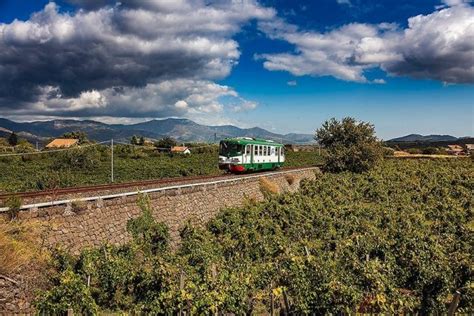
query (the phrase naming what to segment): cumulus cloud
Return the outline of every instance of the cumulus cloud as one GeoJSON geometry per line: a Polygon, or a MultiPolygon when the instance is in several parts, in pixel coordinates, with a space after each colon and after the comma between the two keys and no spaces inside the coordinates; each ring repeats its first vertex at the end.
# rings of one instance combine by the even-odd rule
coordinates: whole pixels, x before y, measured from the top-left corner
{"type": "Polygon", "coordinates": [[[211,107],[216,111],[220,108],[217,101],[208,103],[210,93],[219,94],[222,89],[234,91],[211,81],[226,77],[237,62],[240,54],[237,42],[231,38],[242,25],[252,19],[270,19],[276,13],[271,9],[262,7],[253,1],[208,3],[197,0],[153,0],[141,1],[135,0],[111,1],[69,0],[74,4],[83,8],[74,13],[61,13],[54,2],[47,4],[45,8],[26,21],[16,20],[8,24],[0,24],[0,108],[12,110],[12,104],[17,106],[16,112],[43,109],[48,112],[52,108],[58,113],[81,112],[85,114],[104,113],[112,108],[122,111],[119,115],[133,115],[137,113],[160,113],[179,114],[187,110],[205,111],[211,107]],[[171,84],[181,84],[187,88],[171,87],[182,99],[152,96],[171,84]],[[202,93],[190,90],[205,86],[202,93]],[[125,101],[129,102],[128,106],[122,106],[125,101]]]}
{"type": "MultiPolygon", "coordinates": [[[[348,81],[369,82],[364,73],[368,68],[381,67],[391,75],[408,76],[425,79],[432,79],[450,83],[474,83],[474,9],[469,6],[454,6],[426,15],[421,15],[410,18],[406,29],[402,29],[393,24],[383,23],[375,25],[358,23],[351,23],[325,33],[298,30],[296,26],[288,24],[280,19],[261,22],[259,28],[271,38],[284,40],[294,45],[294,52],[258,55],[266,69],[274,71],[287,71],[295,75],[329,76],[348,81]]],[[[374,79],[373,83],[381,83],[381,79],[374,79]]]]}
{"type": "Polygon", "coordinates": [[[297,86],[297,81],[293,80],[289,81],[287,83],[288,86],[297,86]]]}
{"type": "Polygon", "coordinates": [[[43,87],[37,101],[26,104],[19,109],[9,112],[15,116],[25,113],[32,115],[83,117],[127,117],[131,118],[150,117],[162,117],[179,116],[188,117],[193,115],[210,114],[210,117],[221,114],[227,107],[229,111],[235,111],[237,107],[242,111],[254,109],[257,104],[241,98],[235,90],[229,87],[205,80],[177,79],[173,80],[166,80],[159,83],[150,83],[143,87],[115,87],[98,90],[85,91],[76,97],[63,97],[58,87],[43,87]],[[223,98],[230,99],[231,103],[223,102],[223,98]]]}

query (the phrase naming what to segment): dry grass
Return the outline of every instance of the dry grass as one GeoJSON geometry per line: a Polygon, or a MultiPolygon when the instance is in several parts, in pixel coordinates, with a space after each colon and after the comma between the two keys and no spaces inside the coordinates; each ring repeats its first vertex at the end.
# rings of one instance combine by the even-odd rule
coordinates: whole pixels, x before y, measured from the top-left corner
{"type": "Polygon", "coordinates": [[[263,177],[259,179],[260,189],[261,193],[266,196],[270,195],[279,194],[280,190],[277,184],[274,182],[268,179],[268,178],[263,177]]]}
{"type": "Polygon", "coordinates": [[[467,156],[458,155],[460,156],[453,155],[437,154],[411,154],[407,152],[403,151],[395,151],[393,156],[391,157],[400,158],[447,158],[449,159],[462,158],[467,156]]]}
{"type": "Polygon", "coordinates": [[[39,230],[37,224],[25,224],[14,221],[10,222],[0,219],[0,274],[5,275],[12,275],[19,272],[23,268],[28,265],[41,263],[46,261],[45,255],[41,251],[39,243],[39,230]]]}
{"type": "Polygon", "coordinates": [[[285,175],[285,178],[287,182],[290,186],[294,183],[296,182],[296,178],[295,175],[290,174],[286,174],[288,175],[285,175]]]}

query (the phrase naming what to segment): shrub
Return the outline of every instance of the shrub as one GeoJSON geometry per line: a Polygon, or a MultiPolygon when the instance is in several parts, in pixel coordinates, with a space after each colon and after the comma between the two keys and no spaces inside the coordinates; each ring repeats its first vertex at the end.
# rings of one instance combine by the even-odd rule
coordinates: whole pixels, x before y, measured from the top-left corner
{"type": "Polygon", "coordinates": [[[291,174],[287,174],[286,176],[285,174],[285,178],[287,182],[290,186],[296,181],[296,177],[295,176],[291,174]]]}
{"type": "Polygon", "coordinates": [[[326,156],[325,169],[332,172],[350,171],[359,173],[372,169],[382,157],[382,150],[380,142],[376,139],[374,126],[369,123],[356,121],[354,118],[347,117],[339,121],[334,118],[323,123],[322,127],[316,131],[315,139],[326,149],[326,156]]]}
{"type": "Polygon", "coordinates": [[[93,147],[89,147],[85,148],[77,148],[60,152],[55,158],[53,166],[54,169],[69,169],[67,168],[76,169],[91,169],[99,163],[101,154],[97,148],[93,147]]]}
{"type": "Polygon", "coordinates": [[[422,150],[418,148],[410,148],[405,151],[408,152],[410,154],[422,154],[422,150]]]}
{"type": "Polygon", "coordinates": [[[265,177],[263,177],[259,179],[260,190],[263,195],[267,197],[272,195],[279,194],[280,190],[277,184],[274,182],[265,177]]]}
{"type": "Polygon", "coordinates": [[[169,234],[167,226],[162,223],[158,223],[153,219],[152,210],[149,198],[145,195],[141,195],[138,200],[138,204],[142,212],[142,213],[139,217],[130,220],[127,224],[127,231],[132,235],[133,241],[148,253],[156,254],[167,250],[169,241],[169,234]]]}
{"type": "Polygon", "coordinates": [[[10,218],[10,220],[12,220],[16,219],[21,207],[22,203],[22,201],[20,197],[16,195],[10,195],[6,200],[4,204],[8,209],[8,213],[10,218]]]}
{"type": "Polygon", "coordinates": [[[429,147],[422,149],[422,154],[430,155],[434,155],[439,153],[438,148],[434,147],[429,147]]]}
{"type": "Polygon", "coordinates": [[[18,272],[25,267],[31,264],[38,265],[44,264],[46,259],[42,253],[38,241],[38,227],[33,224],[28,224],[16,222],[6,222],[0,219],[0,274],[5,275],[12,275],[18,272]]]}

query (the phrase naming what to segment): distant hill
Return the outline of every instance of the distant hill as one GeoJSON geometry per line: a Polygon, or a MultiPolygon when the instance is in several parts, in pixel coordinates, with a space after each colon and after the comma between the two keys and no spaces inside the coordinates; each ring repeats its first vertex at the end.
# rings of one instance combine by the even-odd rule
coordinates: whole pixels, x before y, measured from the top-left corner
{"type": "Polygon", "coordinates": [[[474,144],[474,138],[470,137],[462,137],[458,138],[453,136],[447,135],[429,135],[425,136],[417,134],[412,134],[401,137],[392,139],[385,142],[385,145],[394,148],[402,149],[403,150],[411,148],[441,147],[447,147],[448,145],[455,144],[461,145],[470,144],[474,144]]]}
{"type": "Polygon", "coordinates": [[[386,142],[431,142],[450,141],[455,141],[459,138],[449,135],[428,135],[424,136],[419,134],[410,134],[408,135],[391,139],[386,142]]]}
{"type": "Polygon", "coordinates": [[[113,138],[117,140],[127,141],[132,135],[138,135],[153,139],[158,139],[165,136],[169,136],[183,142],[211,142],[228,137],[235,137],[244,136],[271,139],[279,142],[301,144],[310,143],[314,142],[313,135],[307,134],[298,134],[292,133],[283,135],[270,132],[264,129],[257,127],[245,129],[231,125],[215,126],[202,125],[187,119],[174,119],[152,120],[140,123],[127,125],[125,124],[107,124],[100,122],[89,120],[58,120],[27,122],[15,122],[4,118],[0,118],[0,128],[10,131],[13,131],[31,141],[38,141],[43,142],[52,137],[57,137],[67,132],[74,131],[82,131],[86,133],[90,139],[98,141],[104,141],[113,138]]]}

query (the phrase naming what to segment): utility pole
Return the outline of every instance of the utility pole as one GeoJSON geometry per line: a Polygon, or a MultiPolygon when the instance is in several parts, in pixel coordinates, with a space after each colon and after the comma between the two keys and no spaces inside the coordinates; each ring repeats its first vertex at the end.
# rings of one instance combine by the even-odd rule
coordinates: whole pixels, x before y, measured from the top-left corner
{"type": "Polygon", "coordinates": [[[38,151],[38,141],[36,141],[36,151],[38,151]]]}
{"type": "Polygon", "coordinates": [[[114,150],[113,139],[111,139],[111,182],[114,182],[114,150]]]}

